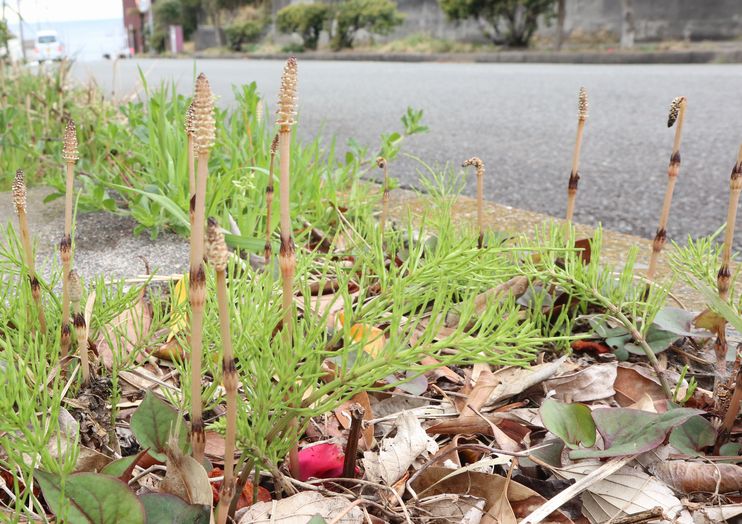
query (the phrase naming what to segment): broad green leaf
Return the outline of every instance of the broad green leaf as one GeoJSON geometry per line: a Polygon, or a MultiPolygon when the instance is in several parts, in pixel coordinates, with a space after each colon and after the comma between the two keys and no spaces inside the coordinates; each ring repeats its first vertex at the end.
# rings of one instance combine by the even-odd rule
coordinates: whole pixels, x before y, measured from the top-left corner
{"type": "Polygon", "coordinates": [[[111,476],[86,472],[71,475],[63,481],[57,474],[36,470],[35,476],[41,487],[45,500],[54,514],[63,519],[66,524],[145,524],[144,507],[125,483],[111,476]]]}
{"type": "Polygon", "coordinates": [[[168,211],[171,216],[177,221],[180,226],[190,228],[190,220],[187,214],[174,202],[169,198],[161,194],[128,187],[123,185],[108,183],[108,186],[118,190],[137,193],[150,199],[168,211]]]}
{"type": "MultiPolygon", "coordinates": [[[[175,430],[179,416],[176,410],[150,392],[148,392],[138,409],[132,414],[130,426],[141,447],[150,449],[149,453],[155,458],[161,461],[165,461],[166,457],[164,453],[170,433],[175,430]]],[[[188,443],[188,436],[185,422],[181,419],[179,425],[178,444],[181,449],[186,450],[188,443]]]]}
{"type": "Polygon", "coordinates": [[[701,410],[682,408],[674,409],[663,414],[659,414],[628,408],[601,408],[593,411],[592,416],[598,430],[603,437],[606,449],[602,450],[575,450],[570,452],[570,459],[611,457],[631,455],[645,452],[655,448],[663,442],[671,429],[683,423],[695,415],[704,414],[701,410]]]}
{"type": "Polygon", "coordinates": [[[719,297],[717,291],[701,283],[698,283],[697,288],[704,296],[710,306],[717,312],[738,331],[742,331],[742,318],[733,307],[719,297]]]}
{"type": "MultiPolygon", "coordinates": [[[[670,347],[680,336],[674,333],[661,329],[653,324],[649,328],[645,336],[645,340],[655,354],[664,351],[670,347]]],[[[630,353],[640,355],[645,355],[644,349],[638,344],[631,342],[627,342],[623,347],[630,353]]]]}
{"type": "Polygon", "coordinates": [[[102,474],[107,474],[125,481],[129,480],[130,475],[137,463],[147,451],[146,449],[134,455],[123,457],[117,460],[111,462],[104,467],[101,471],[102,474]]]}
{"type": "MultiPolygon", "coordinates": [[[[257,253],[262,253],[265,247],[265,240],[260,239],[253,237],[242,236],[226,233],[224,235],[226,243],[233,248],[238,248],[257,253]]],[[[279,247],[278,243],[274,243],[272,247],[273,251],[277,252],[279,247]]]]}
{"type": "Polygon", "coordinates": [[[596,428],[590,410],[586,405],[578,403],[567,404],[551,399],[546,399],[539,410],[542,421],[547,429],[562,439],[572,449],[578,448],[580,443],[587,447],[594,446],[596,438],[596,428]]]}
{"type": "Polygon", "coordinates": [[[327,524],[327,522],[320,514],[316,514],[309,520],[307,524],[327,524]]]}
{"type": "Polygon", "coordinates": [[[693,416],[681,425],[674,428],[671,433],[669,439],[669,443],[679,451],[690,456],[703,456],[700,450],[709,446],[713,446],[716,440],[716,431],[711,423],[701,416],[693,416]]]}
{"type": "Polygon", "coordinates": [[[162,493],[149,493],[141,496],[140,498],[145,510],[148,523],[167,524],[208,524],[210,521],[210,506],[190,504],[180,498],[170,494],[162,493]]]}

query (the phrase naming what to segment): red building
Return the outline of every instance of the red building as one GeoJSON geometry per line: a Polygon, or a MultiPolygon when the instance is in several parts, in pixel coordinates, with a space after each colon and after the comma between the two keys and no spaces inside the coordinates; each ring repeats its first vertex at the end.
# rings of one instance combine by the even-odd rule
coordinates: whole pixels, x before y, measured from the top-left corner
{"type": "Polygon", "coordinates": [[[145,41],[144,34],[151,29],[151,20],[152,12],[151,5],[155,0],[123,0],[124,24],[128,40],[128,45],[136,53],[141,53],[145,51],[145,41]],[[146,11],[143,14],[142,10],[146,11]]]}

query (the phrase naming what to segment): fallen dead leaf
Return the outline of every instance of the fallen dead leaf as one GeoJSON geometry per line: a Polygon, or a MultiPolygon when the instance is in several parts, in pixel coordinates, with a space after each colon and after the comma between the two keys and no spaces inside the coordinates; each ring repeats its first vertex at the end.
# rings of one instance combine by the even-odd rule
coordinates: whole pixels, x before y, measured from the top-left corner
{"type": "Polygon", "coordinates": [[[429,522],[433,524],[455,522],[463,524],[478,524],[482,521],[486,499],[467,495],[451,494],[442,494],[422,499],[409,510],[423,522],[429,522]]]}
{"type": "Polygon", "coordinates": [[[167,447],[166,475],[160,484],[161,491],[177,496],[189,503],[212,506],[212,491],[206,471],[196,460],[181,451],[176,442],[170,442],[167,447]]]}
{"type": "Polygon", "coordinates": [[[742,467],[736,464],[721,463],[717,464],[676,460],[674,461],[658,462],[652,466],[652,473],[677,492],[687,494],[695,492],[718,493],[730,493],[742,490],[742,467]]]}
{"type": "Polygon", "coordinates": [[[405,474],[407,470],[422,453],[434,453],[438,451],[438,446],[434,439],[428,436],[417,418],[411,412],[404,412],[396,419],[397,433],[393,438],[386,438],[381,441],[379,453],[366,451],[363,461],[367,477],[373,481],[383,480],[387,485],[392,485],[405,474]]]}
{"type": "MultiPolygon", "coordinates": [[[[114,362],[114,352],[120,362],[124,361],[150,330],[153,313],[151,305],[147,299],[143,288],[138,299],[133,306],[121,313],[103,328],[96,344],[100,358],[106,369],[111,370],[114,362]]],[[[144,359],[145,355],[140,353],[136,359],[140,364],[144,359]]]]}
{"type": "MultiPolygon", "coordinates": [[[[269,502],[259,502],[243,510],[237,515],[235,520],[240,524],[252,524],[256,522],[279,522],[283,524],[306,524],[314,515],[319,515],[329,522],[347,510],[351,503],[343,497],[325,497],[319,493],[311,491],[305,491],[281,500],[269,502]]],[[[358,524],[364,520],[362,509],[354,507],[338,520],[336,524],[358,524]]]]}
{"type": "Polygon", "coordinates": [[[623,363],[617,367],[615,380],[612,385],[615,391],[615,399],[618,404],[623,407],[627,407],[645,401],[641,400],[648,394],[654,403],[663,404],[666,398],[659,383],[652,378],[654,371],[646,367],[625,363],[623,363]]]}
{"type": "Polygon", "coordinates": [[[574,373],[569,373],[558,376],[543,382],[544,387],[546,391],[555,391],[555,398],[564,402],[586,402],[606,398],[615,395],[612,385],[616,379],[617,369],[617,362],[594,364],[574,373]]]}
{"type": "Polygon", "coordinates": [[[507,367],[495,372],[494,377],[498,380],[498,384],[492,391],[484,406],[491,406],[515,396],[553,376],[559,369],[562,364],[568,359],[566,355],[554,361],[525,368],[515,367],[507,367]]]}

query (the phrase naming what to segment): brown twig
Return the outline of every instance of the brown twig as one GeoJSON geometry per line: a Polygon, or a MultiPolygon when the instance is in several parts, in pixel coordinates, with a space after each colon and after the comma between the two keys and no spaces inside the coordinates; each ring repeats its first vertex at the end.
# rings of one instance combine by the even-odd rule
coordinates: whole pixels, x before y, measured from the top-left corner
{"type": "Polygon", "coordinates": [[[226,393],[226,428],[224,462],[224,477],[220,493],[220,498],[217,508],[217,524],[226,524],[228,515],[228,509],[235,492],[234,466],[235,464],[234,455],[236,440],[237,414],[237,392],[238,380],[231,340],[229,313],[229,303],[226,276],[227,265],[229,253],[222,233],[215,219],[209,217],[207,229],[207,258],[214,267],[216,274],[216,283],[220,325],[223,349],[222,368],[222,380],[226,393]]]}
{"type": "Polygon", "coordinates": [[[580,153],[585,123],[588,116],[588,103],[587,92],[585,88],[581,87],[579,91],[578,102],[578,121],[576,138],[572,158],[572,166],[568,183],[568,193],[566,216],[566,221],[572,223],[579,180],[579,171],[580,153]]]}
{"type": "Polygon", "coordinates": [[[383,235],[385,228],[386,219],[388,215],[389,197],[390,197],[389,190],[388,167],[386,159],[380,156],[376,159],[376,163],[379,168],[383,170],[384,177],[382,199],[382,209],[379,222],[379,228],[383,235]]]}
{"type": "Polygon", "coordinates": [[[266,188],[266,240],[264,248],[264,255],[266,267],[269,263],[272,255],[272,249],[270,240],[271,234],[271,227],[274,191],[274,170],[275,158],[277,151],[279,139],[279,135],[277,133],[271,142],[268,181],[266,188]]]}
{"type": "Polygon", "coordinates": [[[481,250],[484,244],[484,227],[483,206],[484,194],[483,183],[485,171],[485,166],[482,160],[477,157],[473,157],[463,162],[462,167],[474,166],[476,170],[477,184],[477,221],[479,237],[478,238],[478,246],[481,250]]]}
{"type": "Polygon", "coordinates": [[[30,237],[30,232],[26,213],[27,195],[24,173],[19,169],[16,173],[12,188],[14,206],[18,217],[21,241],[24,251],[27,270],[33,298],[37,309],[38,314],[39,328],[42,334],[46,333],[46,321],[41,296],[40,284],[36,275],[35,268],[35,262],[30,237]]]}
{"type": "MultiPolygon", "coordinates": [[[[280,182],[280,228],[281,240],[279,256],[279,263],[282,279],[283,330],[287,339],[291,341],[293,312],[293,282],[296,266],[295,249],[292,237],[290,210],[290,156],[291,126],[295,123],[297,82],[297,65],[295,57],[291,57],[287,61],[284,68],[278,97],[277,124],[279,128],[280,182]]],[[[299,474],[298,457],[298,437],[290,449],[289,465],[292,476],[298,478],[299,474]]],[[[294,427],[299,426],[295,418],[290,425],[294,427]]]]}
{"type": "Polygon", "coordinates": [[[205,442],[204,428],[202,415],[201,382],[204,307],[205,301],[205,273],[203,265],[204,241],[205,202],[208,172],[208,163],[209,153],[214,144],[215,136],[214,103],[212,93],[206,76],[202,72],[197,78],[193,103],[194,137],[194,144],[198,165],[196,180],[196,190],[193,203],[194,215],[190,247],[190,280],[189,298],[192,311],[191,316],[191,439],[194,459],[199,463],[203,462],[205,442]]]}
{"type": "Polygon", "coordinates": [[[66,164],[65,220],[64,236],[60,243],[60,256],[63,268],[63,294],[61,327],[62,331],[61,340],[61,358],[66,357],[69,351],[70,343],[70,306],[69,273],[71,269],[72,245],[72,219],[74,166],[79,157],[75,123],[70,119],[67,123],[64,137],[63,158],[66,164]]]}
{"type": "Polygon", "coordinates": [[[358,443],[362,428],[365,411],[359,403],[355,403],[350,406],[349,410],[351,419],[351,424],[348,435],[348,438],[345,450],[343,469],[343,477],[348,478],[355,478],[356,458],[358,447],[358,443]]]}
{"type": "Polygon", "coordinates": [[[654,521],[663,518],[663,510],[660,506],[654,508],[629,515],[624,516],[609,520],[606,524],[639,524],[645,522],[654,521]]]}
{"type": "Polygon", "coordinates": [[[646,276],[651,281],[654,277],[656,270],[659,256],[666,242],[667,236],[667,226],[673,193],[680,167],[681,158],[680,153],[680,149],[684,116],[687,102],[685,97],[681,96],[675,98],[671,104],[668,119],[668,128],[677,122],[674,139],[672,152],[668,169],[668,181],[658,226],[652,246],[652,251],[646,276]]]}

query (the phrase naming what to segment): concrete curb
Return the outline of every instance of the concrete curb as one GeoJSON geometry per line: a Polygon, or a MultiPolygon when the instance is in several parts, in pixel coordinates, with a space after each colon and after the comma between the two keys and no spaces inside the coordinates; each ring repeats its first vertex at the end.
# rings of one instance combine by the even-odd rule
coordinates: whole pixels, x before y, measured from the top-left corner
{"type": "MultiPolygon", "coordinates": [[[[742,63],[742,49],[737,50],[701,50],[646,52],[559,52],[537,51],[507,51],[487,53],[378,53],[356,52],[305,52],[297,55],[303,60],[334,61],[426,62],[497,63],[563,63],[586,64],[692,64],[715,63],[742,63]]],[[[218,56],[204,53],[194,53],[193,58],[203,59],[284,60],[297,54],[286,53],[232,53],[218,56]]]]}

